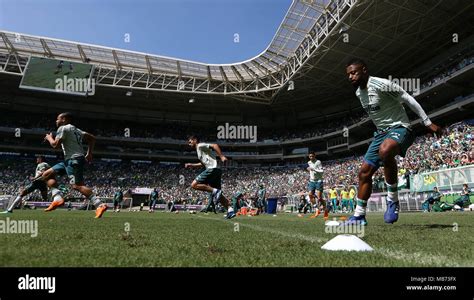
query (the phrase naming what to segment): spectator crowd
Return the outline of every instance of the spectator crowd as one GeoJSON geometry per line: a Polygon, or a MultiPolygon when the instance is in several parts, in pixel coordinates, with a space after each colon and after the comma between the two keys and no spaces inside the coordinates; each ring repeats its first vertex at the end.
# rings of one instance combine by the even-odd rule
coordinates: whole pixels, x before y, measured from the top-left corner
{"type": "MultiPolygon", "coordinates": [[[[172,200],[176,202],[197,203],[206,199],[206,195],[190,188],[191,181],[199,174],[199,170],[185,169],[183,165],[165,165],[157,163],[139,162],[113,162],[98,161],[87,166],[85,172],[86,185],[93,187],[97,195],[101,197],[112,197],[117,190],[127,191],[138,187],[159,188],[161,200],[167,201],[172,200]]],[[[446,128],[446,132],[441,138],[428,135],[419,137],[410,148],[405,158],[398,157],[399,175],[410,174],[474,164],[474,149],[473,144],[474,126],[466,122],[460,122],[446,128]]],[[[279,197],[293,195],[306,190],[308,179],[307,164],[272,167],[226,167],[223,172],[223,191],[229,196],[239,191],[254,196],[260,184],[264,185],[269,197],[279,197]]],[[[17,193],[20,187],[28,184],[36,166],[32,158],[2,156],[0,162],[0,194],[12,195],[17,193]]],[[[358,170],[363,161],[363,156],[353,156],[342,159],[327,161],[323,161],[325,187],[358,185],[358,170]]],[[[374,176],[374,189],[383,188],[383,174],[381,168],[374,176]]],[[[71,197],[81,197],[76,191],[71,191],[71,197]]],[[[39,197],[36,193],[30,197],[39,197]]],[[[57,162],[49,161],[51,165],[57,162]]],[[[61,182],[67,182],[64,177],[61,182]]]]}

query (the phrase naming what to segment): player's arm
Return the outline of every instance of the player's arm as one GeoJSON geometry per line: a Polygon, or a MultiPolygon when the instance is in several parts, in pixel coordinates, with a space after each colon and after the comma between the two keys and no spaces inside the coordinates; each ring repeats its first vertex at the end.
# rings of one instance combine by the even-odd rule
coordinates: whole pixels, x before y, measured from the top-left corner
{"type": "Polygon", "coordinates": [[[412,111],[416,113],[418,117],[420,117],[424,125],[429,128],[432,132],[441,135],[441,127],[440,127],[433,123],[431,121],[421,106],[413,97],[400,87],[395,85],[395,87],[399,88],[399,92],[397,93],[401,102],[406,104],[412,111]]]}
{"type": "Polygon", "coordinates": [[[322,162],[318,160],[316,163],[314,170],[315,172],[319,173],[323,173],[323,168],[321,163],[322,162]]]}
{"type": "Polygon", "coordinates": [[[216,153],[220,158],[222,162],[228,161],[227,160],[227,158],[223,155],[221,150],[218,144],[211,144],[210,146],[216,153]]]}
{"type": "Polygon", "coordinates": [[[58,135],[55,137],[54,138],[52,133],[49,133],[45,135],[45,139],[48,143],[49,141],[50,146],[55,149],[59,148],[61,144],[61,136],[58,135]]]}
{"type": "Polygon", "coordinates": [[[196,168],[201,167],[204,165],[200,162],[198,163],[187,163],[185,164],[185,168],[196,168]]]}
{"type": "Polygon", "coordinates": [[[96,140],[95,136],[89,133],[85,132],[83,134],[83,140],[86,142],[88,146],[87,153],[85,157],[88,162],[91,162],[92,160],[92,154],[95,146],[96,140]]]}

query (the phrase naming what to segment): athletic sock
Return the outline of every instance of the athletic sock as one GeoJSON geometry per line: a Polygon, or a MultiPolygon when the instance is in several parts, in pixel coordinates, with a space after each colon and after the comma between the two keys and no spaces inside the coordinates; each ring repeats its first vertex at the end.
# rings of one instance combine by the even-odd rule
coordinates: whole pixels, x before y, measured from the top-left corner
{"type": "Polygon", "coordinates": [[[387,196],[387,200],[390,201],[397,202],[399,201],[398,196],[398,183],[390,184],[386,182],[385,182],[388,191],[387,196]]]}
{"type": "Polygon", "coordinates": [[[96,193],[92,193],[88,198],[93,204],[97,209],[102,203],[102,201],[97,198],[95,194],[96,193]]]}
{"type": "Polygon", "coordinates": [[[13,208],[21,201],[23,197],[21,196],[17,196],[10,206],[7,209],[7,211],[13,211],[13,208]]]}
{"type": "Polygon", "coordinates": [[[358,217],[359,216],[365,216],[366,212],[367,202],[367,200],[363,200],[363,199],[356,198],[356,204],[357,202],[356,208],[354,214],[354,216],[358,217]]]}
{"type": "Polygon", "coordinates": [[[63,200],[60,190],[54,187],[52,188],[51,189],[51,193],[53,201],[58,201],[63,200]]]}

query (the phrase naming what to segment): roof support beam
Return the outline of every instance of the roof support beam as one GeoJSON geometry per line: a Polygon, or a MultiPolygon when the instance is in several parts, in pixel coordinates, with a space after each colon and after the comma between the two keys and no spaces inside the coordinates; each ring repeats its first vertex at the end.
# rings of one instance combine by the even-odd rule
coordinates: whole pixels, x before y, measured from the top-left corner
{"type": "Polygon", "coordinates": [[[17,50],[16,49],[12,44],[4,32],[1,32],[1,36],[5,44],[7,49],[8,49],[9,53],[13,54],[17,54],[17,50]]]}
{"type": "Polygon", "coordinates": [[[90,61],[87,57],[81,45],[79,44],[78,43],[77,47],[80,55],[83,62],[85,62],[85,63],[90,61]]]}
{"type": "Polygon", "coordinates": [[[115,62],[116,68],[120,70],[122,69],[122,66],[116,52],[116,50],[112,50],[113,57],[115,62]]]}
{"type": "Polygon", "coordinates": [[[153,69],[151,64],[150,59],[148,55],[146,55],[145,58],[146,63],[148,72],[149,74],[153,74],[153,69]]]}
{"type": "Polygon", "coordinates": [[[219,66],[219,69],[222,77],[226,83],[229,83],[229,81],[225,72],[222,66],[219,66]]]}
{"type": "Polygon", "coordinates": [[[177,67],[178,78],[181,80],[182,74],[181,65],[180,67],[180,63],[178,60],[176,61],[177,67]]]}
{"type": "Polygon", "coordinates": [[[44,39],[40,39],[40,41],[47,57],[49,57],[53,58],[54,56],[49,47],[44,39]]]}
{"type": "Polygon", "coordinates": [[[210,82],[212,79],[211,71],[210,70],[210,66],[206,66],[207,70],[207,77],[210,82]]]}
{"type": "Polygon", "coordinates": [[[239,78],[240,81],[244,81],[243,77],[242,76],[238,71],[235,66],[231,66],[232,71],[233,71],[237,78],[239,78]]]}

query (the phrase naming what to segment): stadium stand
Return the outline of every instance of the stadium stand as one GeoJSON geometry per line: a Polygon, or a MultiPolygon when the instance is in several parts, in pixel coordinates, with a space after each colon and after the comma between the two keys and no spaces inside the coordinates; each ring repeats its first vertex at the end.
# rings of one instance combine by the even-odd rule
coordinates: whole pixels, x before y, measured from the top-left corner
{"type": "MultiPolygon", "coordinates": [[[[207,201],[202,194],[189,189],[189,185],[197,174],[196,170],[184,169],[182,165],[166,165],[150,161],[127,161],[99,161],[87,167],[86,182],[95,188],[98,196],[103,197],[112,197],[117,189],[127,191],[136,187],[159,188],[162,199],[169,201],[195,203],[207,201]],[[184,182],[180,181],[180,176],[184,176],[184,182]]],[[[398,159],[399,175],[417,173],[469,165],[474,163],[474,119],[466,122],[458,122],[447,127],[445,136],[438,138],[427,135],[418,137],[416,141],[409,150],[407,157],[398,159]]],[[[301,164],[289,164],[282,166],[252,167],[238,168],[227,167],[223,175],[223,181],[224,189],[232,194],[238,191],[244,191],[253,197],[260,183],[266,187],[270,197],[280,197],[293,195],[305,190],[308,175],[305,169],[306,165],[302,162],[301,164]]],[[[15,194],[21,186],[25,184],[32,175],[35,166],[33,157],[25,157],[9,156],[4,154],[1,161],[0,176],[0,194],[15,194]]],[[[354,156],[336,160],[323,161],[326,187],[335,186],[349,186],[357,184],[358,170],[363,158],[362,156],[354,156]]],[[[374,190],[384,190],[382,173],[379,169],[374,178],[374,190]]],[[[31,194],[32,199],[40,199],[39,194],[31,194]]],[[[70,196],[80,198],[78,193],[72,192],[70,196]]],[[[51,162],[55,162],[56,158],[50,158],[51,162]]]]}

